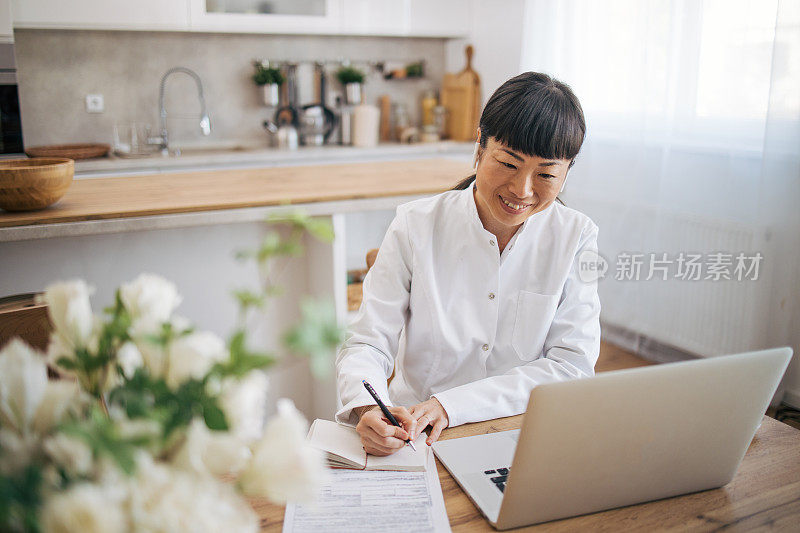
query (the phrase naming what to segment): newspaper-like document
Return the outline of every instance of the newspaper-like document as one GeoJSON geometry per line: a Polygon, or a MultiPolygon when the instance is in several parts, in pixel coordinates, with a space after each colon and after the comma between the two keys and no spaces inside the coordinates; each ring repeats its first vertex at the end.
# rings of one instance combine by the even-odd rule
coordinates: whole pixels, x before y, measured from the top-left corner
{"type": "Polygon", "coordinates": [[[433,455],[429,448],[425,471],[411,472],[331,469],[329,479],[322,487],[316,503],[312,506],[291,503],[287,505],[284,518],[283,533],[318,533],[322,531],[336,533],[391,531],[401,531],[405,533],[424,532],[449,532],[450,528],[433,455]]]}

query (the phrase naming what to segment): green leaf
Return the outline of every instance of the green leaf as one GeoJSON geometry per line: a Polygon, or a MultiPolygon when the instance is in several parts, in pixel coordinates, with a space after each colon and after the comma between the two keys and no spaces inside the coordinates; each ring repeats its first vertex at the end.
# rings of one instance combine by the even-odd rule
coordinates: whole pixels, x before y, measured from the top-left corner
{"type": "Polygon", "coordinates": [[[319,240],[326,242],[331,242],[334,237],[334,232],[332,226],[324,219],[311,217],[301,210],[295,210],[290,212],[273,215],[267,219],[268,222],[276,224],[287,224],[297,230],[306,231],[319,240]]]}
{"type": "Polygon", "coordinates": [[[242,308],[247,309],[251,307],[261,308],[265,305],[266,301],[263,295],[252,292],[246,289],[239,289],[231,292],[242,308]]]}
{"type": "Polygon", "coordinates": [[[119,445],[115,442],[109,442],[109,445],[107,449],[109,454],[115,461],[122,471],[131,476],[135,470],[134,447],[129,445],[119,445]]]}
{"type": "Polygon", "coordinates": [[[203,408],[203,416],[207,427],[212,430],[225,431],[229,428],[224,413],[214,401],[208,401],[203,408]]]}
{"type": "Polygon", "coordinates": [[[245,342],[245,338],[246,333],[244,329],[236,330],[229,341],[230,358],[234,361],[238,360],[245,351],[244,346],[245,342]]]}
{"type": "Polygon", "coordinates": [[[311,368],[316,377],[324,377],[328,374],[335,347],[344,340],[344,331],[338,326],[333,306],[321,304],[312,300],[305,300],[301,305],[302,319],[284,335],[284,341],[288,348],[296,353],[308,355],[311,359],[311,368]]]}
{"type": "Polygon", "coordinates": [[[73,360],[66,357],[60,357],[56,362],[57,365],[67,370],[74,370],[78,368],[78,364],[73,360]]]}
{"type": "Polygon", "coordinates": [[[253,370],[265,368],[274,364],[275,358],[271,355],[266,353],[252,352],[246,348],[246,332],[242,328],[234,332],[230,339],[228,344],[230,356],[229,360],[225,363],[217,364],[214,368],[211,373],[223,377],[228,376],[241,377],[253,370]]]}
{"type": "Polygon", "coordinates": [[[119,428],[114,421],[110,419],[95,404],[85,419],[72,420],[61,424],[60,429],[63,433],[84,441],[96,457],[105,456],[110,457],[125,474],[132,474],[135,468],[135,451],[150,444],[150,439],[139,437],[126,437],[120,434],[119,428]]]}
{"type": "Polygon", "coordinates": [[[42,476],[40,465],[30,464],[20,472],[11,476],[0,475],[0,531],[17,531],[36,532],[40,530],[38,522],[38,512],[42,502],[41,494],[42,476]]]}
{"type": "Polygon", "coordinates": [[[319,240],[325,242],[331,242],[335,239],[335,234],[332,226],[326,221],[322,219],[309,219],[305,227],[306,230],[319,240]]]}
{"type": "Polygon", "coordinates": [[[273,256],[278,255],[281,244],[280,235],[276,232],[272,231],[267,233],[255,255],[255,256],[259,263],[263,263],[273,256]]]}

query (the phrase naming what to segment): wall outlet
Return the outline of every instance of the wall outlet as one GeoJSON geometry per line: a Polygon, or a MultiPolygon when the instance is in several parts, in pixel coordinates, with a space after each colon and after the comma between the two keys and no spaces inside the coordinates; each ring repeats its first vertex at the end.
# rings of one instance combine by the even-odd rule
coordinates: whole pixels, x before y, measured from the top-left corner
{"type": "Polygon", "coordinates": [[[102,94],[88,94],[85,98],[86,111],[90,113],[100,113],[104,112],[104,98],[102,94]]]}

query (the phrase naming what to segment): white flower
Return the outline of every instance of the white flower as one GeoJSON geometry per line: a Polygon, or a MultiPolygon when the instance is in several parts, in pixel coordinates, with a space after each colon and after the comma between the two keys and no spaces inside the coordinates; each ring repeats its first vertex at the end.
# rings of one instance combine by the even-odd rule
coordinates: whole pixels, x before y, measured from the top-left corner
{"type": "Polygon", "coordinates": [[[253,370],[241,379],[229,378],[223,381],[220,397],[220,405],[226,417],[230,432],[245,442],[254,441],[262,435],[264,422],[266,415],[266,397],[269,381],[263,371],[253,370]]]}
{"type": "Polygon", "coordinates": [[[305,439],[307,424],[305,419],[288,399],[280,399],[278,403],[278,414],[268,422],[263,438],[254,445],[253,457],[241,475],[239,481],[245,495],[256,497],[265,497],[276,503],[282,503],[288,500],[307,502],[313,500],[319,487],[327,475],[323,459],[323,452],[310,446],[305,439]]]}
{"type": "Polygon", "coordinates": [[[187,335],[181,336],[174,340],[168,348],[168,355],[167,370],[165,378],[168,385],[173,388],[190,378],[200,379],[210,370],[215,363],[225,361],[229,356],[224,341],[211,332],[194,332],[187,335]]]}
{"type": "Polygon", "coordinates": [[[123,375],[128,379],[132,378],[136,370],[144,364],[144,361],[141,353],[137,347],[133,342],[126,342],[117,350],[117,362],[121,368],[123,375]]]}
{"type": "Polygon", "coordinates": [[[93,463],[93,455],[91,450],[87,444],[82,440],[60,433],[49,438],[44,442],[43,447],[45,451],[51,458],[51,459],[68,473],[74,476],[79,476],[88,475],[92,469],[93,463]]]}
{"type": "Polygon", "coordinates": [[[46,435],[53,428],[64,419],[68,411],[79,406],[87,400],[86,396],[82,394],[77,383],[65,380],[47,381],[44,393],[32,421],[32,429],[40,435],[46,435]]]}
{"type": "Polygon", "coordinates": [[[121,285],[120,294],[123,304],[130,314],[133,320],[142,318],[159,322],[167,321],[174,310],[180,303],[181,299],[174,284],[156,274],[140,274],[134,281],[121,285]]]}
{"type": "Polygon", "coordinates": [[[129,330],[129,334],[133,340],[142,358],[143,365],[150,373],[154,378],[163,377],[166,367],[167,356],[166,347],[153,338],[160,334],[161,324],[150,320],[139,320],[134,322],[129,330]]]}
{"type": "Polygon", "coordinates": [[[81,397],[76,383],[65,381],[48,381],[44,356],[18,339],[12,339],[0,353],[0,423],[3,427],[0,431],[0,470],[6,473],[15,472],[26,465],[40,450],[41,438],[49,433],[55,425],[61,421],[68,410],[77,404],[81,397]]]}
{"type": "Polygon", "coordinates": [[[81,483],[73,486],[64,492],[54,494],[45,501],[40,517],[42,529],[45,533],[123,533],[128,531],[128,520],[122,504],[126,494],[118,487],[94,485],[87,483],[81,483]]]}
{"type": "Polygon", "coordinates": [[[210,431],[202,420],[194,419],[187,432],[185,441],[173,459],[172,464],[181,469],[203,475],[210,474],[216,476],[227,474],[236,474],[244,467],[251,455],[249,447],[229,432],[210,431]]]}
{"type": "Polygon", "coordinates": [[[44,358],[21,340],[14,338],[0,352],[0,423],[4,426],[9,426],[21,433],[27,429],[35,414],[44,396],[48,384],[46,366],[44,358]]]}
{"type": "Polygon", "coordinates": [[[48,381],[46,367],[43,355],[18,339],[12,339],[0,353],[0,423],[22,434],[33,431],[41,435],[45,434],[55,425],[62,420],[67,410],[74,405],[79,398],[79,391],[76,383],[68,381],[48,381]]]}
{"type": "Polygon", "coordinates": [[[53,283],[47,287],[41,300],[48,304],[48,313],[54,327],[51,337],[50,352],[54,362],[62,356],[73,357],[75,349],[89,346],[92,341],[92,336],[95,329],[95,319],[92,313],[90,302],[90,296],[95,291],[82,280],[53,283]]]}
{"type": "Polygon", "coordinates": [[[166,321],[160,321],[150,318],[141,318],[133,322],[128,332],[140,354],[144,366],[154,378],[164,378],[168,365],[168,347],[157,339],[161,336],[164,325],[169,325],[172,331],[178,334],[190,328],[190,322],[185,317],[174,316],[166,321]]]}
{"type": "Polygon", "coordinates": [[[130,507],[133,530],[154,533],[171,532],[215,533],[220,531],[257,532],[259,525],[258,518],[247,502],[237,495],[232,486],[220,482],[210,476],[200,476],[155,463],[147,457],[141,457],[138,463],[136,477],[130,482],[131,490],[130,507]]]}

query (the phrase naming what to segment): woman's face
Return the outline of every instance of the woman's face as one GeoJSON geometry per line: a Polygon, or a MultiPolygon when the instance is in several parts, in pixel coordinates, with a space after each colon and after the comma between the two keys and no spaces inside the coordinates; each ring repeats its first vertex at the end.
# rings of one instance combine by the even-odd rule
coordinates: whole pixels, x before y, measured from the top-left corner
{"type": "Polygon", "coordinates": [[[553,203],[563,184],[569,168],[569,160],[559,159],[555,160],[526,155],[516,151],[499,142],[493,137],[489,137],[486,148],[480,149],[476,181],[477,191],[475,197],[479,215],[486,229],[501,238],[506,235],[510,238],[519,226],[531,215],[545,209],[553,203]]]}

